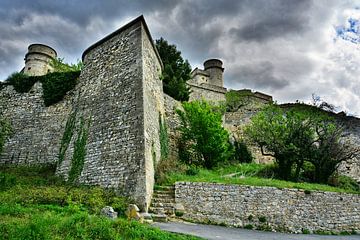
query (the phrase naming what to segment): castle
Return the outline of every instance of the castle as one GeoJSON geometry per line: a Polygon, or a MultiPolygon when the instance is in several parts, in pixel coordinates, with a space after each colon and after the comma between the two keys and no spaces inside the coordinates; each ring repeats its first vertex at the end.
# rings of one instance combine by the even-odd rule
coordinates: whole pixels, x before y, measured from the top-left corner
{"type": "MultiPolygon", "coordinates": [[[[29,93],[17,93],[10,85],[0,91],[0,110],[3,116],[10,120],[14,133],[6,143],[0,159],[0,164],[8,163],[15,164],[36,164],[57,163],[57,174],[67,179],[74,166],[81,168],[77,179],[81,183],[111,188],[119,193],[131,196],[143,211],[147,211],[150,203],[154,184],[154,166],[160,159],[160,128],[162,123],[166,122],[169,128],[171,152],[175,155],[176,128],[178,123],[175,109],[180,103],[164,94],[160,77],[163,66],[144,18],[140,16],[94,44],[84,51],[82,58],[84,66],[75,89],[69,92],[61,102],[47,107],[43,104],[41,83],[37,81],[29,93]],[[86,152],[83,162],[75,162],[73,156],[79,152],[79,143],[86,136],[86,152]],[[59,153],[63,157],[59,162],[59,153]]],[[[216,58],[205,61],[203,70],[197,68],[193,70],[191,79],[188,83],[192,91],[190,100],[202,98],[213,101],[224,101],[227,90],[224,86],[222,62],[216,58]]],[[[240,127],[250,121],[250,117],[256,113],[261,105],[272,100],[271,96],[262,93],[248,91],[247,105],[235,112],[227,112],[224,117],[224,126],[236,136],[240,127]]],[[[58,55],[51,47],[40,44],[31,44],[25,57],[25,66],[22,72],[31,75],[43,75],[53,70],[49,62],[58,55]]],[[[358,118],[344,117],[340,119],[348,124],[348,132],[355,144],[360,144],[360,122],[358,118]]],[[[353,160],[340,168],[344,173],[360,181],[360,159],[353,160]]],[[[262,158],[258,153],[258,162],[262,158]]]]}

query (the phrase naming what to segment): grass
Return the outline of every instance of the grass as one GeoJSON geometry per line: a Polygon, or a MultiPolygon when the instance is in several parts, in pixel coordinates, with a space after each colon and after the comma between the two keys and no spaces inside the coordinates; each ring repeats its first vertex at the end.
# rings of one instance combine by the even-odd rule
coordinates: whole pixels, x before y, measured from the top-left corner
{"type": "Polygon", "coordinates": [[[168,174],[167,180],[163,185],[171,185],[178,181],[199,182],[208,182],[229,184],[233,184],[257,186],[266,186],[275,187],[280,189],[287,188],[292,188],[301,189],[309,191],[320,191],[339,192],[360,194],[358,191],[340,188],[322,184],[318,184],[301,182],[293,182],[280,180],[271,178],[271,171],[272,165],[261,165],[253,163],[241,164],[219,168],[213,170],[199,169],[195,175],[188,175],[185,173],[173,172],[168,174]],[[258,177],[263,176],[265,177],[258,177]]]}
{"type": "Polygon", "coordinates": [[[36,167],[8,167],[0,166],[0,203],[0,239],[97,239],[164,239],[187,240],[200,238],[183,235],[168,233],[152,227],[147,224],[142,224],[138,222],[130,221],[122,217],[114,221],[101,216],[99,214],[100,209],[106,205],[112,205],[118,212],[123,213],[129,201],[124,198],[115,196],[112,192],[106,191],[98,187],[74,186],[65,184],[62,180],[54,176],[54,166],[36,167]]]}

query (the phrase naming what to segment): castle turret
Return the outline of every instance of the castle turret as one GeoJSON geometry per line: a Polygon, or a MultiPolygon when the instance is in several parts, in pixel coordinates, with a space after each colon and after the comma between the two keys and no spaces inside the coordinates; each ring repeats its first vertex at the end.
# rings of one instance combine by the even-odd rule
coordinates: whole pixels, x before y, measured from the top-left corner
{"type": "Polygon", "coordinates": [[[221,60],[217,59],[209,59],[204,62],[204,70],[209,74],[209,78],[208,83],[209,84],[217,86],[222,87],[224,86],[223,77],[223,73],[224,69],[222,66],[223,64],[221,60]]]}
{"type": "Polygon", "coordinates": [[[56,51],[52,48],[46,45],[40,44],[32,44],[30,45],[29,45],[27,54],[25,56],[25,66],[22,72],[28,75],[35,76],[41,76],[53,71],[53,69],[50,64],[51,61],[57,57],[57,55],[56,51]]]}

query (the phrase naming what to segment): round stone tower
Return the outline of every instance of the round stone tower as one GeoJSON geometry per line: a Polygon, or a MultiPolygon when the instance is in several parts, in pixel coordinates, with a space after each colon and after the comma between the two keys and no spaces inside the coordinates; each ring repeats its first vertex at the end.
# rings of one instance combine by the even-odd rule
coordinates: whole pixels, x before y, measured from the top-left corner
{"type": "Polygon", "coordinates": [[[53,69],[50,65],[50,62],[57,57],[57,55],[56,51],[52,48],[46,45],[42,44],[32,44],[30,45],[29,45],[27,54],[25,56],[25,66],[23,70],[23,73],[33,76],[41,76],[53,71],[53,69]]]}
{"type": "Polygon", "coordinates": [[[222,87],[224,86],[223,77],[223,73],[224,69],[222,66],[223,64],[221,60],[217,59],[209,59],[204,62],[204,69],[209,75],[209,80],[208,82],[209,84],[217,86],[222,87]]]}

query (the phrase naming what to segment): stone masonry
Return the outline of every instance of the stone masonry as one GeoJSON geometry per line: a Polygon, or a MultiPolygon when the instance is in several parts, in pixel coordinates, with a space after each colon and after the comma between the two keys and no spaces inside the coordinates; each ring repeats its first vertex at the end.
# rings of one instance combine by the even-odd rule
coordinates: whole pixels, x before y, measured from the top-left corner
{"type": "Polygon", "coordinates": [[[71,108],[73,92],[68,93],[64,100],[58,104],[47,107],[43,104],[41,83],[37,82],[30,91],[29,93],[17,93],[12,86],[8,86],[0,91],[0,111],[5,119],[9,120],[12,127],[13,133],[5,144],[4,149],[0,157],[0,163],[23,164],[32,164],[53,163],[57,161],[62,136],[68,116],[71,108]]]}
{"type": "MultiPolygon", "coordinates": [[[[162,64],[144,19],[142,15],[123,27],[88,48],[83,55],[84,66],[75,89],[68,93],[64,100],[46,108],[43,102],[41,82],[36,83],[29,93],[17,93],[10,85],[0,91],[0,110],[3,116],[10,121],[14,132],[6,143],[0,159],[0,163],[27,164],[58,163],[59,151],[63,146],[62,139],[66,124],[74,115],[75,127],[70,131],[73,133],[71,141],[66,147],[65,158],[57,168],[57,174],[62,176],[66,179],[73,163],[74,148],[81,128],[87,129],[88,133],[85,158],[81,173],[78,177],[79,182],[91,185],[99,185],[106,188],[112,188],[120,194],[133,198],[140,208],[146,212],[149,206],[153,189],[154,179],[154,165],[160,158],[159,123],[164,121],[164,104],[161,78],[162,64]]],[[[36,44],[29,48],[29,52],[39,52],[36,44]]]]}
{"type": "MultiPolygon", "coordinates": [[[[76,90],[78,94],[73,110],[77,112],[77,124],[83,119],[90,121],[86,155],[83,170],[79,179],[82,183],[115,189],[119,193],[132,197],[141,209],[146,211],[149,206],[153,189],[154,179],[154,165],[160,158],[159,125],[159,118],[163,117],[164,111],[162,93],[162,83],[160,79],[162,64],[154,45],[143,17],[141,16],[88,48],[83,55],[84,68],[81,73],[79,83],[76,90]]],[[[71,157],[74,150],[73,143],[77,136],[73,136],[65,160],[59,167],[57,173],[67,178],[67,174],[71,165],[71,157]]]]}
{"type": "Polygon", "coordinates": [[[272,187],[262,187],[222,184],[208,183],[176,182],[175,187],[175,200],[176,204],[182,204],[185,209],[184,218],[192,221],[216,224],[224,224],[236,227],[252,227],[257,229],[261,229],[299,233],[307,230],[312,232],[319,231],[329,231],[338,233],[344,231],[360,231],[360,195],[354,194],[315,191],[307,192],[303,190],[293,189],[279,189],[272,187]]]}

